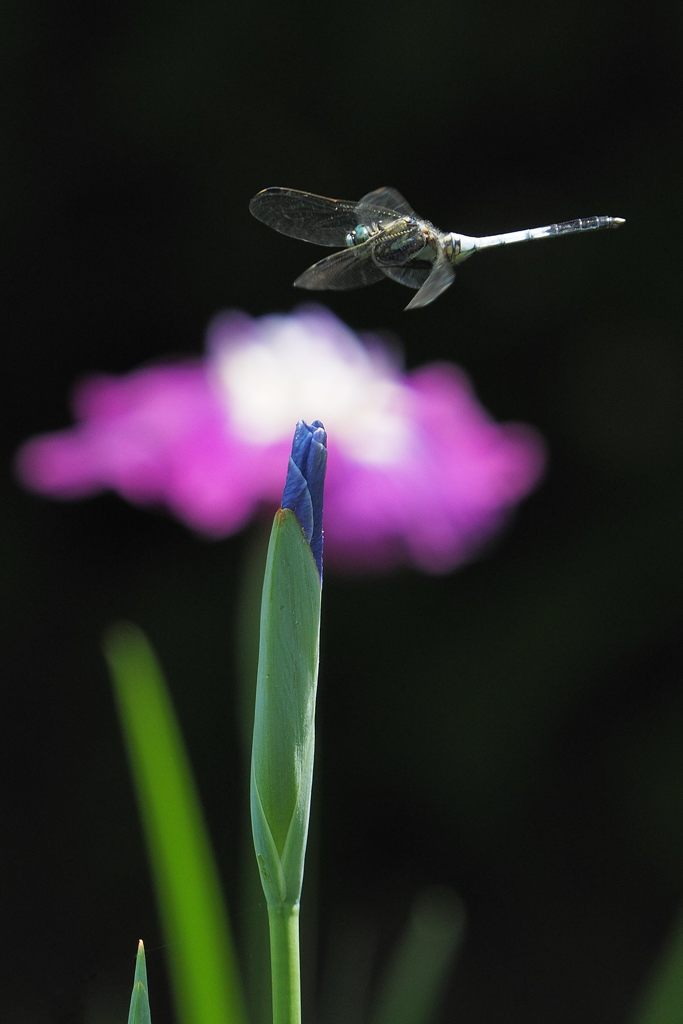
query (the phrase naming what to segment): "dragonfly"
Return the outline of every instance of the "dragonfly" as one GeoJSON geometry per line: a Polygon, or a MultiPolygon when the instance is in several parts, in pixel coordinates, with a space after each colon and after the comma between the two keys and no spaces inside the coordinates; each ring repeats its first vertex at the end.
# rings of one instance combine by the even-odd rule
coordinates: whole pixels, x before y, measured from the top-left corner
{"type": "Polygon", "coordinates": [[[330,198],[290,188],[269,186],[252,197],[249,208],[255,218],[282,234],[311,243],[340,250],[313,264],[295,280],[293,286],[310,290],[345,290],[369,285],[387,278],[413,289],[416,293],[405,308],[409,310],[428,306],[453,283],[456,267],[478,251],[521,242],[617,227],[625,223],[623,217],[591,216],[540,227],[480,237],[442,231],[416,213],[398,191],[389,187],[376,188],[357,201],[330,198]]]}

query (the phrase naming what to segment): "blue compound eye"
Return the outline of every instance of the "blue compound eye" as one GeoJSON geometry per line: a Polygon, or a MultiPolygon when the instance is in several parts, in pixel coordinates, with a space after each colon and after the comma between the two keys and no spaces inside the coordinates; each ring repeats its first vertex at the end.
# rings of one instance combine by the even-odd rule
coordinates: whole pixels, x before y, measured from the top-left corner
{"type": "Polygon", "coordinates": [[[352,247],[355,243],[355,231],[351,231],[346,234],[345,243],[347,247],[352,247]]]}
{"type": "Polygon", "coordinates": [[[370,236],[369,228],[364,225],[360,224],[355,229],[355,243],[360,244],[366,241],[370,236]]]}

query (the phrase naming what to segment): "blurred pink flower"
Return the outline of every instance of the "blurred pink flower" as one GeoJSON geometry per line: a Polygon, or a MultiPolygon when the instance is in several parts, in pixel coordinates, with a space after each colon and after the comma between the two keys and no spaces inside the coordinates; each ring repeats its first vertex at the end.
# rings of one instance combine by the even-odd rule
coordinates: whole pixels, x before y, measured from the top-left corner
{"type": "Polygon", "coordinates": [[[536,484],[543,468],[544,446],[529,426],[494,423],[478,403],[466,375],[452,364],[432,364],[406,374],[392,352],[375,337],[362,341],[326,309],[308,306],[290,314],[252,318],[237,312],[224,313],[210,324],[206,357],[143,368],[123,377],[95,376],[78,385],[73,400],[75,427],[28,441],[18,453],[18,471],[26,486],[57,498],[79,498],[109,488],[138,505],[162,505],[195,530],[217,538],[235,532],[261,509],[278,504],[294,425],[299,419],[323,419],[329,435],[329,466],[326,486],[325,537],[327,565],[380,569],[408,563],[429,571],[445,571],[466,559],[501,526],[512,509],[536,484]]]}

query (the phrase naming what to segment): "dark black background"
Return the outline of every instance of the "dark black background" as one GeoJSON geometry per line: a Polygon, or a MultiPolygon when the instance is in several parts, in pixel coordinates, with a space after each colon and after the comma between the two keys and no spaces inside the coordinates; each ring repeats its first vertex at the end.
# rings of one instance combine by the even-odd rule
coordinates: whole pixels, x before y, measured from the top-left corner
{"type": "Polygon", "coordinates": [[[683,888],[683,693],[681,689],[681,142],[681,10],[677,3],[515,2],[272,3],[14,3],[3,5],[2,279],[6,287],[4,394],[9,431],[2,512],[6,631],[2,741],[2,993],[8,1020],[96,1022],[124,1019],[136,939],[146,938],[155,1020],[169,1020],[163,951],[131,790],[100,650],[101,631],[120,615],[146,628],[167,669],[198,777],[238,929],[263,908],[239,902],[237,866],[244,839],[242,758],[236,703],[235,612],[250,538],[208,544],[159,514],[138,512],[112,497],[60,506],[23,493],[12,477],[11,454],[27,435],[68,424],[68,389],[89,370],[120,371],[174,353],[201,352],[204,326],[216,311],[234,306],[256,314],[294,307],[293,279],[317,254],[302,244],[271,234],[248,216],[248,199],[260,187],[276,183],[352,199],[381,184],[392,184],[438,225],[480,235],[595,213],[625,216],[623,231],[486,254],[466,265],[452,290],[423,312],[403,314],[407,293],[391,284],[329,298],[329,306],[355,328],[391,330],[402,339],[410,367],[444,357],[465,366],[494,416],[536,424],[550,445],[548,476],[505,535],[475,564],[441,579],[405,572],[365,580],[329,574],[325,585],[316,817],[321,960],[340,921],[362,920],[386,952],[415,894],[433,882],[456,889],[468,909],[468,937],[443,1008],[444,1022],[627,1021],[678,908],[683,888]]]}

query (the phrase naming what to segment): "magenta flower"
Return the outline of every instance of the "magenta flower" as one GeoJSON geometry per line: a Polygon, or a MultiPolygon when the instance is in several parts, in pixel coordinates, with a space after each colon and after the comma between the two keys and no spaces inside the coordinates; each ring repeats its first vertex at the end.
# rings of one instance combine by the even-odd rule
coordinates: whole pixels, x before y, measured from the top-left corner
{"type": "Polygon", "coordinates": [[[206,357],[141,369],[123,377],[97,376],[78,385],[73,402],[75,427],[31,440],[18,453],[18,471],[26,486],[55,498],[80,498],[109,488],[138,505],[161,505],[198,532],[217,537],[238,531],[253,515],[278,503],[293,426],[298,420],[324,419],[329,435],[329,467],[326,485],[326,556],[329,564],[375,569],[410,563],[429,571],[445,571],[466,559],[501,527],[511,510],[536,485],[543,467],[544,447],[538,435],[527,426],[494,423],[478,403],[466,375],[452,364],[432,364],[406,375],[392,352],[375,337],[362,341],[328,311],[309,306],[292,313],[252,319],[236,311],[219,316],[209,327],[206,357]]]}

